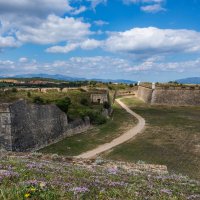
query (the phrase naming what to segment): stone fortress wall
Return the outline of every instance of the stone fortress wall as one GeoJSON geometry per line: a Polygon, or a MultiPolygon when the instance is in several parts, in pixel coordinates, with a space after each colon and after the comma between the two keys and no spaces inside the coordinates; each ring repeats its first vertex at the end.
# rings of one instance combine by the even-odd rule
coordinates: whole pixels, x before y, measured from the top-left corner
{"type": "Polygon", "coordinates": [[[147,103],[154,104],[181,106],[199,106],[200,104],[200,86],[174,86],[162,87],[158,87],[156,86],[153,90],[151,87],[139,86],[138,88],[137,97],[141,99],[147,103]]]}
{"type": "Polygon", "coordinates": [[[90,126],[90,122],[88,118],[85,118],[85,120],[78,119],[71,123],[68,122],[67,115],[63,112],[55,105],[44,105],[30,104],[23,100],[20,100],[13,103],[7,104],[0,104],[0,149],[3,149],[11,151],[26,151],[35,150],[60,140],[68,136],[74,135],[82,132],[87,130],[90,126]]]}
{"type": "MultiPolygon", "coordinates": [[[[88,91],[87,87],[83,86],[84,87],[77,87],[61,88],[56,87],[52,88],[21,88],[19,87],[15,89],[18,91],[23,91],[32,92],[30,91],[35,92],[40,92],[44,93],[53,92],[67,92],[73,90],[77,90],[81,89],[85,91],[88,91]]],[[[0,91],[5,91],[10,90],[13,88],[0,88],[0,91]]]]}

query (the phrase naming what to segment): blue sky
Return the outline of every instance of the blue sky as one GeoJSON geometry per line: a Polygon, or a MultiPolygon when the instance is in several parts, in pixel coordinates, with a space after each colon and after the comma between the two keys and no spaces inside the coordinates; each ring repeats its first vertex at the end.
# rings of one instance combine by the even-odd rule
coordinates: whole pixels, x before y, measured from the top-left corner
{"type": "Polygon", "coordinates": [[[39,73],[56,74],[61,74],[69,76],[92,78],[131,79],[132,80],[149,81],[167,81],[187,77],[196,76],[200,76],[200,0],[89,0],[10,0],[0,0],[0,76],[11,76],[19,74],[35,74],[39,73]]]}

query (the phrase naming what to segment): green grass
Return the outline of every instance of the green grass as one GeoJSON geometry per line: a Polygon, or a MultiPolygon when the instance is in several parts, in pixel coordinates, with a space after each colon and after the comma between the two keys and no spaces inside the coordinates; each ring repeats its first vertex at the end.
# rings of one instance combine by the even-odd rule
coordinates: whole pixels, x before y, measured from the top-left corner
{"type": "Polygon", "coordinates": [[[165,172],[160,173],[151,171],[144,167],[136,165],[132,166],[125,163],[109,162],[105,161],[100,165],[96,165],[96,162],[70,161],[63,157],[59,157],[54,155],[51,156],[23,154],[24,155],[7,155],[0,159],[0,172],[1,176],[0,183],[0,200],[23,200],[27,199],[34,200],[111,200],[115,199],[118,200],[142,200],[146,199],[159,200],[176,200],[199,199],[200,195],[200,187],[199,182],[191,180],[185,177],[169,174],[165,172]]]}
{"type": "Polygon", "coordinates": [[[114,106],[114,110],[113,115],[107,122],[107,123],[102,125],[93,127],[91,130],[89,130],[83,134],[70,137],[63,140],[55,144],[49,146],[41,150],[40,151],[44,153],[55,153],[63,155],[78,155],[83,152],[90,150],[98,146],[98,145],[106,143],[117,137],[130,128],[135,125],[136,121],[132,116],[122,109],[119,105],[115,104],[114,106]]]}
{"type": "Polygon", "coordinates": [[[111,152],[105,155],[106,158],[114,159],[119,160],[134,161],[135,162],[139,160],[145,161],[147,163],[162,164],[167,165],[168,169],[172,172],[180,173],[189,176],[193,178],[200,179],[200,117],[200,107],[178,107],[156,106],[152,106],[148,105],[137,99],[124,99],[123,101],[133,109],[137,113],[144,117],[146,119],[147,125],[145,131],[136,137],[136,139],[126,143],[117,147],[111,152]]]}

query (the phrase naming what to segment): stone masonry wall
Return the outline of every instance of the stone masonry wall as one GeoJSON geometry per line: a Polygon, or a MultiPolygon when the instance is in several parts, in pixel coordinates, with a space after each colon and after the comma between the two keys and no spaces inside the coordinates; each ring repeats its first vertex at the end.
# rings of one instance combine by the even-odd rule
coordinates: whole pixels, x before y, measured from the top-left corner
{"type": "Polygon", "coordinates": [[[149,88],[140,86],[138,88],[137,94],[136,94],[138,98],[142,100],[147,103],[151,103],[152,95],[153,90],[149,88]]]}
{"type": "Polygon", "coordinates": [[[0,149],[5,149],[12,150],[11,131],[11,121],[10,110],[8,104],[0,104],[0,149]]]}
{"type": "Polygon", "coordinates": [[[147,103],[164,105],[185,106],[199,106],[200,104],[200,89],[198,88],[193,88],[193,89],[189,87],[187,88],[176,87],[166,88],[159,88],[153,89],[141,86],[139,86],[137,94],[137,97],[141,99],[147,103]]]}
{"type": "Polygon", "coordinates": [[[11,104],[1,104],[0,107],[5,109],[0,109],[0,147],[7,150],[18,151],[27,151],[31,150],[38,149],[61,139],[65,137],[73,135],[81,132],[89,128],[90,124],[88,119],[84,120],[77,120],[69,124],[68,122],[67,115],[60,110],[57,106],[53,105],[45,105],[29,104],[25,101],[21,100],[11,104]]]}
{"type": "Polygon", "coordinates": [[[153,91],[151,103],[154,104],[158,104],[175,105],[182,105],[195,106],[199,106],[200,104],[200,90],[179,89],[178,89],[156,89],[153,91]]]}

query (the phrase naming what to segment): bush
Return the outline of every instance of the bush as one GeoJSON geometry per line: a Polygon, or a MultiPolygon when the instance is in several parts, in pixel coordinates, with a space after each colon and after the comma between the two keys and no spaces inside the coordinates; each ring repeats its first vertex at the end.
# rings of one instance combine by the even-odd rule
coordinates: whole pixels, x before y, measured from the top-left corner
{"type": "Polygon", "coordinates": [[[82,98],[80,101],[81,104],[85,106],[88,106],[89,104],[88,99],[86,98],[82,98]]]}
{"type": "Polygon", "coordinates": [[[40,104],[44,104],[44,99],[39,96],[37,96],[33,98],[33,103],[40,104]]]}
{"type": "Polygon", "coordinates": [[[82,117],[88,116],[90,119],[90,121],[92,124],[99,125],[106,123],[107,120],[106,117],[105,117],[100,113],[96,111],[91,110],[87,110],[81,113],[82,115],[82,117]]]}
{"type": "Polygon", "coordinates": [[[71,99],[68,97],[66,97],[66,98],[58,100],[56,102],[57,107],[59,107],[63,112],[67,113],[70,105],[71,105],[71,99]]]}
{"type": "Polygon", "coordinates": [[[104,102],[103,105],[103,106],[105,109],[109,109],[110,108],[110,104],[108,102],[104,102]]]}
{"type": "Polygon", "coordinates": [[[133,85],[134,84],[129,84],[129,88],[130,86],[132,89],[133,85]]]}
{"type": "Polygon", "coordinates": [[[29,92],[31,91],[27,92],[27,95],[30,99],[31,95],[31,92],[29,92]]]}
{"type": "Polygon", "coordinates": [[[12,91],[14,93],[18,92],[17,91],[17,89],[16,88],[12,88],[11,92],[12,91]]]}

